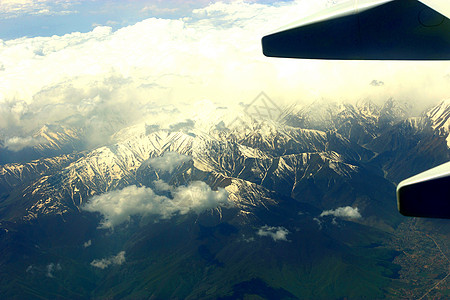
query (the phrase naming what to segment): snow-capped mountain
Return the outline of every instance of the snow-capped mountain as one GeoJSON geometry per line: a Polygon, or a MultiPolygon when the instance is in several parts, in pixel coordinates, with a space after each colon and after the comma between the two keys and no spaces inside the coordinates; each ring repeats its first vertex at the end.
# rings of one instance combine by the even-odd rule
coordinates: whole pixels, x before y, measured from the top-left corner
{"type": "MultiPolygon", "coordinates": [[[[268,293],[294,298],[325,286],[335,286],[334,278],[356,281],[362,290],[344,289],[341,297],[354,293],[354,298],[364,297],[394,280],[398,270],[393,261],[399,252],[388,245],[392,233],[403,220],[396,208],[394,183],[417,172],[448,160],[450,152],[448,145],[448,100],[417,117],[410,117],[406,107],[390,99],[381,107],[367,100],[355,104],[315,103],[287,114],[281,119],[260,118],[222,108],[164,125],[148,122],[123,128],[105,140],[110,141],[94,149],[85,146],[84,132],[62,126],[45,126],[34,138],[43,142],[34,146],[28,160],[23,155],[15,161],[0,165],[0,271],[8,270],[36,290],[47,293],[47,286],[32,284],[44,276],[49,287],[58,286],[60,295],[49,293],[48,297],[84,298],[127,295],[139,299],[150,292],[157,298],[208,298],[210,282],[225,289],[220,294],[239,296],[249,281],[268,293]],[[295,283],[293,288],[283,282],[271,282],[274,277],[295,283]],[[186,283],[184,274],[196,274],[190,283],[186,283]],[[131,291],[137,281],[143,286],[131,291]],[[53,280],[66,275],[60,284],[53,280]],[[379,283],[373,284],[373,278],[381,278],[379,283]],[[125,278],[117,288],[118,278],[125,278]],[[34,160],[36,153],[44,156],[34,160]],[[117,274],[131,274],[127,278],[117,274]],[[301,288],[304,281],[308,288],[301,288]]],[[[328,298],[331,294],[325,291],[309,297],[328,298]]],[[[2,290],[11,290],[7,283],[0,283],[2,290]]],[[[384,294],[376,292],[373,298],[381,298],[384,294]]],[[[27,299],[31,292],[19,292],[27,299]]]]}
{"type": "Polygon", "coordinates": [[[444,163],[450,159],[448,142],[449,136],[448,124],[446,124],[449,112],[448,101],[444,101],[425,112],[419,117],[413,117],[407,118],[382,131],[379,135],[366,145],[367,148],[378,154],[374,160],[384,171],[387,177],[397,183],[402,180],[412,175],[423,171],[431,167],[444,163]]]}
{"type": "MultiPolygon", "coordinates": [[[[340,205],[351,205],[355,201],[341,200],[331,196],[337,186],[349,185],[349,193],[357,188],[351,186],[359,183],[360,170],[368,171],[359,165],[373,157],[374,153],[339,133],[348,121],[362,126],[376,128],[380,118],[393,120],[393,115],[397,116],[396,111],[387,109],[395,106],[391,100],[380,109],[372,103],[360,103],[356,106],[332,103],[327,107],[320,105],[321,110],[311,115],[305,114],[315,106],[311,106],[297,113],[296,117],[303,117],[308,127],[322,128],[326,131],[295,126],[288,121],[277,122],[265,119],[256,119],[241,113],[238,119],[231,122],[228,114],[219,119],[210,117],[207,121],[201,120],[173,129],[149,128],[148,124],[136,125],[122,129],[111,138],[115,143],[79,155],[68,164],[55,164],[52,172],[42,172],[41,176],[28,176],[24,182],[29,182],[10,198],[27,200],[19,205],[24,218],[31,219],[48,214],[60,214],[79,210],[94,196],[132,185],[148,186],[160,178],[146,171],[148,160],[172,152],[190,157],[192,163],[188,170],[175,169],[176,173],[166,180],[175,185],[187,184],[191,181],[200,180],[207,182],[214,188],[221,186],[231,191],[237,188],[232,186],[239,179],[268,189],[301,202],[315,203],[318,208],[324,209],[333,202],[340,205]]],[[[38,133],[47,140],[46,146],[61,149],[61,145],[70,144],[78,137],[66,128],[60,127],[61,133],[55,133],[56,127],[45,127],[38,133]]],[[[20,166],[12,164],[3,166],[3,174],[15,174],[20,166]]],[[[19,178],[4,175],[3,183],[10,186],[10,178],[19,178]]],[[[236,199],[236,204],[247,202],[247,199],[236,199]]],[[[55,159],[67,161],[67,157],[63,156],[55,159]]],[[[29,164],[21,167],[26,169],[31,168],[29,164]]],[[[384,185],[389,186],[387,180],[384,185]]]]}
{"type": "Polygon", "coordinates": [[[0,163],[2,164],[16,162],[27,162],[33,159],[46,158],[82,151],[88,148],[88,146],[84,136],[84,131],[81,129],[73,128],[61,125],[48,124],[43,126],[38,130],[29,136],[25,137],[16,136],[12,137],[6,137],[3,142],[3,147],[0,146],[0,163]]]}
{"type": "Polygon", "coordinates": [[[332,102],[324,100],[316,101],[300,109],[294,116],[290,116],[290,123],[297,127],[322,130],[326,131],[330,130],[334,130],[353,142],[360,144],[365,144],[378,135],[386,128],[410,116],[411,107],[405,103],[401,103],[392,99],[388,99],[384,104],[380,106],[369,100],[363,100],[359,101],[354,105],[348,103],[336,102],[332,102]]]}
{"type": "Polygon", "coordinates": [[[431,121],[431,126],[436,133],[441,136],[446,136],[447,145],[450,149],[450,140],[449,136],[450,130],[450,99],[443,101],[438,105],[434,107],[425,113],[425,117],[431,121]]]}
{"type": "MultiPolygon", "coordinates": [[[[408,156],[423,152],[427,154],[441,145],[436,140],[445,140],[448,136],[447,117],[449,113],[448,102],[443,102],[427,112],[420,118],[406,118],[407,112],[401,105],[390,99],[381,107],[369,101],[359,102],[355,105],[334,103],[314,103],[278,122],[266,119],[256,119],[241,113],[238,119],[230,122],[234,115],[209,116],[173,129],[149,128],[149,124],[140,124],[125,128],[113,135],[112,139],[115,143],[84,153],[59,156],[23,164],[8,164],[2,166],[1,185],[6,192],[21,186],[21,191],[9,197],[27,200],[20,204],[24,218],[34,218],[42,214],[79,211],[90,197],[132,185],[150,185],[153,177],[144,176],[145,162],[154,157],[159,157],[171,152],[191,157],[192,162],[190,179],[172,181],[178,185],[187,184],[189,180],[205,180],[214,187],[213,180],[204,178],[220,178],[223,183],[226,178],[245,180],[303,202],[315,202],[319,208],[326,208],[325,204],[336,200],[326,200],[325,195],[338,186],[348,184],[363,173],[368,174],[365,163],[373,170],[374,165],[379,166],[383,177],[396,179],[414,170],[402,167],[408,156]],[[424,146],[425,142],[433,146],[424,146]]],[[[78,132],[59,126],[44,126],[37,134],[47,141],[34,147],[42,152],[51,149],[62,151],[65,144],[73,147],[81,139],[78,132]]],[[[414,168],[421,168],[430,163],[435,164],[449,153],[444,150],[430,156],[425,164],[416,163],[414,168]]],[[[181,174],[187,172],[178,170],[176,176],[188,178],[181,174]]],[[[372,176],[379,176],[375,170],[372,176]]]]}

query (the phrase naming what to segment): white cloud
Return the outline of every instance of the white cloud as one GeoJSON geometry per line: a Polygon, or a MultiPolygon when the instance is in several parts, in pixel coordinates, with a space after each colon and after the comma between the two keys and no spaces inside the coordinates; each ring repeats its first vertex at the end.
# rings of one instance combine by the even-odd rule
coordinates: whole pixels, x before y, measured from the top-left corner
{"type": "Polygon", "coordinates": [[[20,137],[15,137],[9,138],[4,141],[4,147],[12,151],[19,151],[27,147],[32,147],[47,142],[42,138],[37,138],[29,136],[24,138],[20,137]]]}
{"type": "Polygon", "coordinates": [[[157,180],[153,181],[153,183],[154,186],[157,191],[171,191],[174,189],[171,186],[164,181],[162,180],[157,180]]]}
{"type": "Polygon", "coordinates": [[[166,152],[161,156],[150,158],[147,162],[147,164],[156,169],[160,169],[160,170],[169,172],[170,173],[179,166],[186,162],[190,161],[192,158],[188,156],[174,152],[166,152]]]}
{"type": "Polygon", "coordinates": [[[148,5],[144,7],[140,10],[140,12],[145,13],[160,14],[173,13],[178,11],[180,9],[175,7],[176,8],[161,7],[157,5],[153,4],[152,5],[148,5]]]}
{"type": "Polygon", "coordinates": [[[286,237],[289,233],[289,231],[285,228],[280,226],[278,227],[273,227],[266,225],[264,225],[258,230],[257,235],[262,236],[267,236],[271,237],[274,241],[288,241],[286,237]]]}
{"type": "Polygon", "coordinates": [[[83,244],[83,247],[86,248],[91,246],[92,245],[92,241],[90,240],[89,240],[83,244]]]}
{"type": "Polygon", "coordinates": [[[62,270],[62,268],[60,264],[58,263],[56,264],[52,263],[51,263],[46,266],[46,276],[50,278],[54,278],[54,272],[62,270]]]}
{"type": "Polygon", "coordinates": [[[175,207],[175,211],[181,214],[185,214],[192,210],[198,214],[205,210],[212,209],[222,206],[228,206],[232,204],[228,202],[228,192],[224,189],[219,187],[217,191],[213,191],[206,183],[199,181],[195,181],[186,186],[178,186],[173,193],[173,204],[175,207]]]}
{"type": "Polygon", "coordinates": [[[101,195],[95,196],[85,205],[83,209],[90,212],[100,212],[103,216],[102,227],[109,228],[128,221],[130,216],[135,215],[143,215],[151,213],[160,214],[165,214],[165,207],[161,205],[170,200],[166,197],[155,194],[152,189],[144,187],[137,187],[133,185],[120,190],[112,191],[101,195]]]}
{"type": "Polygon", "coordinates": [[[334,210],[329,210],[323,211],[320,215],[320,217],[327,216],[333,216],[342,218],[357,219],[358,219],[362,217],[357,207],[355,208],[354,208],[350,206],[345,206],[347,207],[340,207],[334,210]]]}
{"type": "Polygon", "coordinates": [[[95,196],[82,209],[91,212],[99,212],[104,216],[101,225],[104,228],[112,228],[129,220],[130,216],[135,215],[143,216],[152,215],[158,218],[169,218],[176,214],[186,214],[190,212],[200,213],[209,209],[214,209],[220,206],[228,206],[232,204],[228,201],[228,194],[225,189],[221,188],[214,192],[205,182],[196,181],[191,183],[187,186],[179,186],[171,191],[172,198],[156,194],[151,188],[131,186],[118,190],[95,196]]]}
{"type": "Polygon", "coordinates": [[[120,251],[117,255],[108,257],[109,258],[97,259],[93,260],[90,264],[94,267],[101,268],[99,269],[104,269],[112,265],[122,265],[125,261],[125,251],[120,251]]]}
{"type": "Polygon", "coordinates": [[[71,6],[71,2],[76,3],[77,2],[66,0],[2,0],[0,3],[0,14],[5,18],[13,18],[22,15],[63,15],[67,14],[72,13],[72,11],[64,10],[71,6]]]}

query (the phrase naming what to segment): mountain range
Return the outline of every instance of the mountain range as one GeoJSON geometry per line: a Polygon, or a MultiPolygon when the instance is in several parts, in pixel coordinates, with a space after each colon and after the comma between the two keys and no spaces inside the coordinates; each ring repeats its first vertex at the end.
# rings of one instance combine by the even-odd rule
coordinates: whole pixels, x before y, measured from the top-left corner
{"type": "MultiPolygon", "coordinates": [[[[396,210],[395,185],[403,179],[449,160],[450,100],[444,101],[417,116],[412,116],[410,105],[389,99],[382,106],[366,100],[353,104],[324,101],[282,111],[277,119],[220,108],[208,114],[164,127],[147,122],[123,128],[112,135],[106,145],[87,144],[84,130],[61,124],[49,124],[34,133],[33,138],[40,143],[23,149],[0,148],[0,274],[0,290],[7,299],[87,299],[245,299],[315,299],[408,298],[406,291],[415,284],[413,298],[419,296],[448,274],[448,261],[444,266],[436,261],[427,268],[442,272],[427,281],[406,276],[407,265],[398,262],[413,249],[402,228],[413,222],[422,242],[429,234],[444,245],[450,234],[446,223],[402,217],[396,210]]],[[[427,295],[444,299],[450,292],[450,286],[444,283],[427,295]]]]}

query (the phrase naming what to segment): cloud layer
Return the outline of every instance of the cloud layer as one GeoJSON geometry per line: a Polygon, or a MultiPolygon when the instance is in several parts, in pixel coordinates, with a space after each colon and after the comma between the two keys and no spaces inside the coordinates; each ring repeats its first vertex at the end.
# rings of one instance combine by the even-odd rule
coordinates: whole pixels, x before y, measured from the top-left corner
{"type": "Polygon", "coordinates": [[[280,226],[278,227],[273,227],[266,225],[264,226],[263,226],[257,231],[257,235],[262,236],[266,236],[270,237],[275,241],[288,241],[287,238],[288,233],[289,235],[289,231],[285,228],[280,226]]]}
{"type": "Polygon", "coordinates": [[[337,208],[334,210],[329,210],[323,211],[320,215],[320,217],[329,216],[333,216],[342,218],[357,219],[361,218],[362,217],[360,213],[358,207],[354,208],[350,206],[345,206],[347,207],[341,207],[337,208]]]}
{"type": "Polygon", "coordinates": [[[329,5],[331,1],[295,1],[266,4],[239,1],[214,3],[194,10],[177,19],[148,18],[141,22],[114,31],[111,27],[99,26],[87,33],[76,32],[61,36],[25,38],[0,42],[0,138],[5,139],[16,137],[26,138],[44,124],[58,123],[82,128],[93,141],[107,137],[121,128],[135,122],[144,120],[156,124],[162,123],[173,124],[178,119],[165,116],[162,120],[159,113],[169,106],[180,116],[180,122],[186,119],[186,111],[191,104],[201,99],[209,99],[221,106],[230,106],[250,102],[262,89],[279,105],[294,102],[306,102],[322,98],[336,100],[357,100],[364,97],[382,101],[392,96],[401,100],[427,103],[436,102],[449,96],[445,75],[450,73],[450,62],[382,62],[291,60],[264,57],[261,50],[261,37],[275,29],[329,5]],[[377,88],[368,85],[375,77],[377,88]]]}
{"type": "Polygon", "coordinates": [[[4,0],[0,2],[0,15],[4,18],[15,18],[21,15],[52,15],[56,14],[61,15],[72,13],[69,9],[72,4],[74,4],[74,1],[66,0],[37,0],[39,1],[31,0],[4,0]]]}
{"type": "Polygon", "coordinates": [[[164,219],[169,218],[176,214],[186,214],[190,212],[194,212],[198,214],[209,209],[214,209],[220,206],[228,206],[232,204],[228,200],[228,194],[225,189],[221,188],[214,192],[205,182],[196,181],[191,183],[187,186],[179,186],[171,191],[172,198],[156,194],[151,188],[143,187],[129,186],[121,190],[112,191],[101,195],[95,196],[82,209],[91,212],[98,212],[102,214],[103,218],[101,225],[104,228],[112,228],[129,220],[130,216],[136,215],[141,216],[151,215],[155,217],[164,219]]]}

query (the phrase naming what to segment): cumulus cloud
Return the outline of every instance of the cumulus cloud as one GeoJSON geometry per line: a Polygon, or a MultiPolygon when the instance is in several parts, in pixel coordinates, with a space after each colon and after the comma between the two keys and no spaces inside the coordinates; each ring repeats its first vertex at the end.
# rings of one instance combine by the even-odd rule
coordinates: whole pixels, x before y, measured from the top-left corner
{"type": "Polygon", "coordinates": [[[82,209],[91,212],[98,212],[102,214],[103,218],[101,225],[104,228],[112,228],[129,220],[130,216],[136,215],[141,216],[153,215],[154,217],[164,219],[169,218],[176,214],[186,214],[192,211],[198,214],[209,209],[214,209],[220,206],[229,206],[228,198],[228,194],[225,189],[221,188],[214,192],[205,182],[196,181],[191,183],[187,186],[180,186],[171,190],[171,197],[163,196],[156,194],[151,188],[143,187],[129,186],[121,190],[117,190],[93,197],[82,209]]]}
{"type": "Polygon", "coordinates": [[[175,211],[180,213],[185,214],[192,210],[198,214],[205,210],[212,209],[222,206],[228,206],[232,203],[228,203],[228,192],[224,189],[219,187],[217,191],[213,191],[206,183],[200,181],[196,181],[186,186],[178,186],[173,193],[173,203],[175,207],[175,211]]]}
{"type": "Polygon", "coordinates": [[[90,212],[99,212],[103,215],[102,228],[110,228],[125,222],[133,215],[142,215],[151,213],[160,214],[166,217],[166,208],[163,204],[171,202],[169,198],[155,194],[152,189],[144,187],[137,187],[133,185],[120,190],[112,191],[101,195],[95,196],[85,205],[83,209],[90,212]]]}
{"type": "Polygon", "coordinates": [[[337,208],[334,210],[329,210],[323,211],[320,215],[320,217],[329,216],[333,216],[342,218],[357,219],[361,218],[362,217],[360,213],[358,207],[354,208],[350,206],[345,206],[347,207],[341,207],[337,208]]]}
{"type": "Polygon", "coordinates": [[[280,226],[278,227],[272,227],[267,225],[263,225],[257,232],[257,235],[262,236],[266,236],[270,237],[275,241],[288,241],[286,237],[289,233],[289,231],[285,228],[280,226]]]}
{"type": "Polygon", "coordinates": [[[125,261],[125,251],[121,251],[116,255],[111,256],[107,258],[100,259],[96,259],[91,262],[91,266],[96,267],[102,269],[104,269],[112,265],[122,265],[125,261]]]}
{"type": "Polygon", "coordinates": [[[168,151],[170,152],[166,152],[161,156],[150,158],[147,162],[148,165],[156,169],[158,169],[169,172],[171,173],[172,171],[182,164],[191,160],[192,158],[189,156],[184,155],[176,152],[172,152],[168,151]]]}
{"type": "Polygon", "coordinates": [[[12,151],[19,151],[25,148],[30,147],[36,146],[38,145],[46,142],[43,138],[37,137],[33,137],[30,136],[26,137],[17,137],[7,138],[4,142],[4,147],[12,151]]]}

